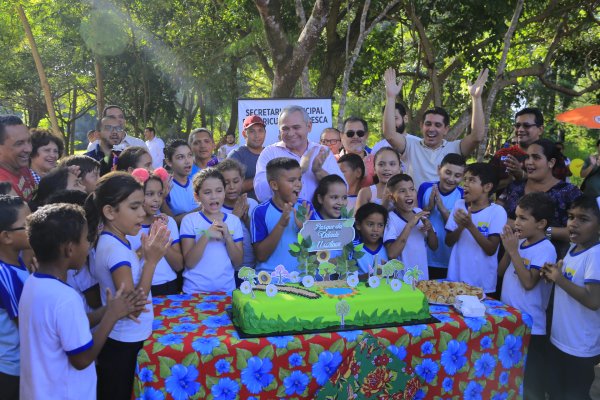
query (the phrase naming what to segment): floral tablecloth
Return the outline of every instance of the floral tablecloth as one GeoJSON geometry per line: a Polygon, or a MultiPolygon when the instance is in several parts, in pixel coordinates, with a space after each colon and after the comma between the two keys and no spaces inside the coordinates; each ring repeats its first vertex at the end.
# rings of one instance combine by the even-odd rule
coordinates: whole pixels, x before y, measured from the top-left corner
{"type": "Polygon", "coordinates": [[[240,339],[225,310],[230,304],[230,297],[219,294],[207,295],[178,295],[154,298],[154,331],[139,354],[134,387],[134,397],[144,399],[236,399],[314,398],[318,389],[326,383],[345,357],[350,356],[359,339],[367,332],[374,336],[394,355],[405,362],[409,372],[417,375],[424,385],[416,392],[415,399],[511,399],[520,398],[525,357],[530,336],[531,317],[494,299],[483,300],[487,307],[486,316],[481,318],[464,318],[449,307],[432,305],[430,311],[439,323],[345,332],[272,337],[256,339],[240,339]]]}

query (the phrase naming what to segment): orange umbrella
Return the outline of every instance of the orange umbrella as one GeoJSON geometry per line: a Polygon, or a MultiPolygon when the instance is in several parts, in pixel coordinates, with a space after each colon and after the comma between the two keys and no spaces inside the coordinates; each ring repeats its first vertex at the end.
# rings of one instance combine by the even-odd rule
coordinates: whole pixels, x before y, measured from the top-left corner
{"type": "Polygon", "coordinates": [[[600,105],[592,105],[588,106],[582,107],[568,111],[556,116],[556,120],[562,122],[568,123],[589,128],[590,129],[600,129],[600,105]]]}

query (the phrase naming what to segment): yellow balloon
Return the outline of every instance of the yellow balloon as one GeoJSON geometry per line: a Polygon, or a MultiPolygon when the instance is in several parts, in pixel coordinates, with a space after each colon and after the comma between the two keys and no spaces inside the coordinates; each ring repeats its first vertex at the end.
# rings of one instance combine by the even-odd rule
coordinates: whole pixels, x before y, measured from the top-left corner
{"type": "Polygon", "coordinates": [[[571,160],[569,167],[569,168],[573,175],[579,177],[584,163],[584,160],[578,158],[571,160]]]}

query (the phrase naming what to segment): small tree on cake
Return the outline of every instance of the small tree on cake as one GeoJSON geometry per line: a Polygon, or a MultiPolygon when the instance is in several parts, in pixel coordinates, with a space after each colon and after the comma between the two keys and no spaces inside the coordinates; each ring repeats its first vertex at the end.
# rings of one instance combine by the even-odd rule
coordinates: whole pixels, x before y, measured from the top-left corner
{"type": "Polygon", "coordinates": [[[289,253],[297,259],[299,268],[304,267],[305,275],[313,275],[316,270],[317,266],[317,259],[315,255],[308,252],[308,250],[312,245],[312,240],[309,235],[309,237],[305,238],[298,232],[298,241],[289,245],[289,253]]]}
{"type": "Polygon", "coordinates": [[[278,280],[277,284],[280,285],[284,282],[281,281],[285,278],[289,278],[290,277],[289,273],[285,267],[281,264],[280,264],[275,267],[275,268],[273,272],[271,273],[272,277],[276,278],[277,276],[278,280]]]}
{"type": "Polygon", "coordinates": [[[393,276],[395,271],[394,266],[394,264],[388,262],[382,266],[382,271],[383,277],[384,275],[386,279],[386,283],[389,284],[389,280],[390,276],[393,276]]]}
{"type": "Polygon", "coordinates": [[[415,290],[416,286],[417,283],[419,279],[423,274],[423,272],[416,265],[411,268],[408,268],[406,272],[405,273],[405,280],[406,282],[406,278],[410,278],[412,289],[415,290]]]}
{"type": "Polygon", "coordinates": [[[340,300],[336,305],[336,313],[341,319],[341,327],[345,327],[345,316],[349,315],[350,309],[350,307],[346,300],[340,300]]]}
{"type": "Polygon", "coordinates": [[[249,267],[243,266],[238,272],[238,277],[243,280],[249,283],[250,287],[250,291],[252,295],[253,299],[255,297],[253,289],[255,282],[256,277],[256,273],[254,269],[249,267]]]}
{"type": "Polygon", "coordinates": [[[329,262],[324,262],[319,264],[318,270],[319,274],[323,277],[324,280],[330,280],[330,275],[335,272],[336,268],[337,267],[333,264],[329,262]]]}
{"type": "Polygon", "coordinates": [[[343,276],[358,271],[358,265],[357,260],[365,254],[362,250],[364,245],[361,243],[355,246],[351,241],[343,247],[341,256],[336,258],[337,265],[336,270],[339,275],[339,279],[345,279],[343,276]]]}

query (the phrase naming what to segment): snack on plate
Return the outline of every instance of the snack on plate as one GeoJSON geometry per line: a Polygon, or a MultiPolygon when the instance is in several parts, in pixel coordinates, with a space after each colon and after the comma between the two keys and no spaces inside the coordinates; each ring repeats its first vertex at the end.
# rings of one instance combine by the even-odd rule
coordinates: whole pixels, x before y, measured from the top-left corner
{"type": "Polygon", "coordinates": [[[482,288],[472,286],[462,282],[441,281],[433,280],[426,280],[417,282],[417,288],[423,292],[430,303],[453,305],[457,295],[470,295],[475,296],[480,300],[484,298],[484,293],[482,288]]]}

